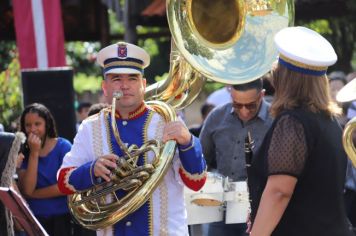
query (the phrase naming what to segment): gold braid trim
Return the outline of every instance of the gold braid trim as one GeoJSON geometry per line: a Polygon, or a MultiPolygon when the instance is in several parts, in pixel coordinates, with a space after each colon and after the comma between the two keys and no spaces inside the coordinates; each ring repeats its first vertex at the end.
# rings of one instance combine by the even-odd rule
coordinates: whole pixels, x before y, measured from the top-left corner
{"type": "MultiPolygon", "coordinates": [[[[136,110],[131,112],[128,115],[128,119],[126,120],[129,120],[137,118],[143,115],[148,108],[145,103],[142,103],[136,110]]],[[[117,111],[116,110],[115,116],[117,119],[121,119],[121,116],[119,112],[117,111]]]]}
{"type": "Polygon", "coordinates": [[[146,110],[147,109],[148,109],[146,105],[144,104],[146,103],[142,103],[138,109],[136,111],[132,112],[129,113],[129,119],[133,119],[138,117],[139,116],[143,115],[146,110]]]}
{"type": "Polygon", "coordinates": [[[204,171],[202,173],[198,174],[199,173],[192,174],[185,170],[183,166],[181,164],[180,169],[182,170],[182,174],[190,180],[195,181],[199,181],[205,177],[206,177],[207,171],[207,166],[206,166],[204,171]]]}
{"type": "Polygon", "coordinates": [[[135,67],[141,69],[145,68],[143,66],[143,65],[137,62],[129,61],[113,61],[115,62],[111,62],[107,64],[106,63],[104,67],[106,70],[106,68],[114,66],[130,66],[135,67]]]}
{"type": "Polygon", "coordinates": [[[110,126],[109,122],[108,117],[110,113],[109,112],[105,112],[104,115],[105,125],[107,137],[106,137],[109,149],[109,152],[112,153],[113,153],[113,146],[111,142],[110,135],[110,131],[109,124],[110,126]]]}
{"type": "MultiPolygon", "coordinates": [[[[152,195],[148,201],[147,200],[148,208],[148,226],[149,230],[148,235],[152,236],[153,234],[153,202],[152,195]]],[[[143,138],[143,143],[147,142],[148,138],[148,132],[147,134],[149,123],[150,125],[153,116],[153,112],[150,110],[147,118],[143,126],[143,132],[142,130],[143,138]]],[[[144,154],[144,164],[147,164],[148,162],[148,154],[146,151],[144,154]]]]}
{"type": "Polygon", "coordinates": [[[103,145],[102,147],[103,139],[101,129],[102,122],[101,124],[101,122],[100,115],[95,122],[94,120],[92,127],[92,131],[93,143],[92,143],[95,156],[95,159],[103,155],[103,145]]]}
{"type": "Polygon", "coordinates": [[[161,202],[160,209],[160,223],[161,221],[160,228],[160,236],[168,236],[168,192],[167,187],[165,181],[162,181],[162,182],[159,187],[160,193],[160,204],[161,202]]]}
{"type": "MultiPolygon", "coordinates": [[[[161,183],[158,188],[159,189],[160,197],[159,195],[160,201],[160,224],[159,235],[162,236],[167,236],[168,234],[168,200],[169,202],[168,195],[168,191],[166,183],[164,177],[161,183]]],[[[156,128],[155,137],[156,140],[162,140],[164,126],[165,122],[161,116],[159,116],[159,120],[156,128]]]]}
{"type": "Polygon", "coordinates": [[[76,168],[74,167],[72,168],[71,168],[65,173],[64,180],[64,184],[66,188],[72,190],[70,191],[75,192],[77,191],[74,187],[74,186],[69,184],[69,178],[72,173],[76,168]]]}
{"type": "MultiPolygon", "coordinates": [[[[101,117],[98,117],[97,126],[95,130],[93,126],[93,132],[97,132],[97,134],[100,134],[100,144],[96,147],[94,144],[94,150],[96,157],[97,158],[103,155],[103,147],[102,145],[105,137],[103,137],[101,130],[102,123],[101,122],[101,117]]],[[[112,145],[110,139],[110,134],[108,116],[110,113],[110,108],[103,110],[99,113],[103,113],[105,129],[106,133],[107,144],[108,144],[110,154],[114,152],[113,151],[112,145]]],[[[103,228],[104,234],[105,235],[114,235],[114,229],[113,225],[109,226],[104,229],[103,228]]],[[[110,199],[106,198],[105,200],[108,204],[108,202],[113,202],[113,196],[111,195],[110,194],[111,198],[110,199]]],[[[95,133],[93,133],[94,137],[95,133]]],[[[98,139],[99,141],[99,136],[98,139]]]]}
{"type": "Polygon", "coordinates": [[[149,236],[152,236],[153,234],[153,226],[154,222],[153,213],[153,199],[151,196],[150,199],[148,201],[149,215],[149,219],[148,223],[149,227],[149,236]]]}
{"type": "Polygon", "coordinates": [[[283,60],[293,65],[301,68],[313,70],[318,71],[322,71],[327,70],[328,67],[322,66],[314,66],[302,63],[294,60],[287,57],[282,54],[280,54],[279,57],[283,60]]]}
{"type": "Polygon", "coordinates": [[[182,152],[185,152],[193,148],[195,143],[194,138],[192,135],[191,139],[192,137],[192,141],[190,142],[192,142],[190,146],[186,148],[182,149],[180,148],[178,149],[182,152]]]}
{"type": "Polygon", "coordinates": [[[92,176],[92,172],[95,162],[96,159],[103,155],[103,145],[102,147],[103,139],[101,129],[101,124],[100,113],[92,116],[94,118],[96,118],[96,120],[94,120],[91,127],[92,127],[92,135],[93,139],[92,140],[92,144],[94,152],[94,156],[95,160],[92,161],[90,168],[90,175],[92,184],[95,185],[94,176],[92,176]]]}

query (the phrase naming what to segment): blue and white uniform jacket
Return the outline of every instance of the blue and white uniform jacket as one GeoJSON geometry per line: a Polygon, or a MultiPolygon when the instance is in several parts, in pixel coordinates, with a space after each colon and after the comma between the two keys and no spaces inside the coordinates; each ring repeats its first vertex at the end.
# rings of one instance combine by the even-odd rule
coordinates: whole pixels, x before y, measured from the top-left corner
{"type": "MultiPolygon", "coordinates": [[[[192,136],[191,144],[184,146],[178,145],[172,164],[162,181],[147,201],[138,209],[110,227],[97,231],[97,235],[117,235],[121,236],[146,235],[188,235],[186,219],[187,215],[185,207],[183,191],[184,185],[194,190],[198,190],[204,185],[206,178],[206,165],[198,138],[192,136]]],[[[98,183],[94,175],[93,167],[97,158],[104,155],[114,153],[119,156],[123,154],[113,134],[111,123],[110,110],[103,110],[98,114],[90,117],[83,121],[75,138],[71,151],[66,154],[61,167],[57,175],[59,188],[63,193],[70,194],[87,189],[98,183]]],[[[138,110],[130,114],[129,119],[124,120],[116,113],[116,121],[121,140],[127,146],[135,144],[139,147],[149,140],[161,140],[165,123],[164,118],[144,104],[138,110]]],[[[140,156],[137,163],[141,165],[153,162],[153,152],[151,151],[140,156]]],[[[126,194],[121,190],[117,192],[118,196],[126,194]]]]}

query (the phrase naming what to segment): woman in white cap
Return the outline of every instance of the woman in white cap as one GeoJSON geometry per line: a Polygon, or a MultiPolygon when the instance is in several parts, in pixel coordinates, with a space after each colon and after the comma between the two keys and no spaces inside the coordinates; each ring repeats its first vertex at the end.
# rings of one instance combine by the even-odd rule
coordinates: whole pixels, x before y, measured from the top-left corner
{"type": "Polygon", "coordinates": [[[250,234],[258,236],[268,235],[309,236],[321,235],[326,236],[343,236],[354,235],[350,230],[344,208],[343,195],[347,158],[342,146],[342,130],[335,118],[341,111],[331,99],[329,92],[329,86],[326,74],[327,67],[335,63],[337,58],[333,48],[327,40],[314,31],[303,27],[292,27],[281,30],[275,37],[275,42],[280,54],[277,66],[273,71],[272,82],[275,88],[275,95],[271,108],[271,112],[275,119],[274,123],[267,134],[258,154],[253,161],[249,178],[250,192],[252,199],[252,218],[253,224],[250,234]]]}

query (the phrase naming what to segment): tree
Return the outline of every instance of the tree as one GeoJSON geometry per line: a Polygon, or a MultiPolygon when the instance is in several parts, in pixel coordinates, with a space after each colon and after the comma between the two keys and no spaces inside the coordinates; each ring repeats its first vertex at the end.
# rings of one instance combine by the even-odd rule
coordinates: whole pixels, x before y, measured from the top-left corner
{"type": "Polygon", "coordinates": [[[330,27],[333,33],[330,36],[331,41],[335,49],[338,56],[338,61],[334,68],[331,68],[335,70],[340,70],[346,73],[352,72],[353,70],[351,62],[352,62],[354,49],[355,49],[356,31],[356,24],[349,24],[348,16],[344,18],[335,18],[330,20],[330,27]]]}
{"type": "Polygon", "coordinates": [[[21,114],[23,106],[22,103],[22,91],[20,79],[20,67],[19,62],[17,57],[14,57],[8,65],[8,68],[0,73],[0,122],[5,126],[5,130],[13,130],[12,124],[17,118],[21,114]]]}
{"type": "Polygon", "coordinates": [[[16,56],[16,51],[17,53],[15,41],[0,41],[0,56],[1,54],[0,61],[0,71],[6,70],[11,62],[13,58],[17,57],[16,56]]]}

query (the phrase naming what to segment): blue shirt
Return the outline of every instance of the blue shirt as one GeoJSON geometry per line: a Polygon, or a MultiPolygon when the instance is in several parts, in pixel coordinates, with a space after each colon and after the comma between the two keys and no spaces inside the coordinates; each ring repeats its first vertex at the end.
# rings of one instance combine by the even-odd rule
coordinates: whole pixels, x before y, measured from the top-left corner
{"type": "MultiPolygon", "coordinates": [[[[67,152],[71,150],[71,143],[67,140],[63,138],[59,137],[55,146],[48,154],[48,155],[43,157],[39,157],[37,178],[36,189],[44,188],[52,185],[57,184],[57,180],[56,176],[57,172],[61,165],[64,157],[67,152]]],[[[67,204],[67,196],[61,196],[59,197],[48,198],[42,199],[34,199],[30,198],[26,199],[32,212],[37,216],[46,217],[63,214],[69,212],[67,204]]],[[[25,157],[21,169],[27,169],[28,163],[28,157],[25,157]]]]}

